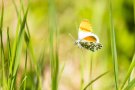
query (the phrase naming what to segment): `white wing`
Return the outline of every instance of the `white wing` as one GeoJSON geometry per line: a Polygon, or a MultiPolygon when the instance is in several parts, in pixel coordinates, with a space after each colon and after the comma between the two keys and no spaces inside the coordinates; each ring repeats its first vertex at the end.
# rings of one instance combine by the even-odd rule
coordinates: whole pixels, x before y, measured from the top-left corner
{"type": "Polygon", "coordinates": [[[80,40],[86,37],[91,36],[95,37],[96,39],[96,43],[99,43],[99,40],[98,36],[91,32],[86,32],[79,29],[78,36],[78,40],[80,40]]]}

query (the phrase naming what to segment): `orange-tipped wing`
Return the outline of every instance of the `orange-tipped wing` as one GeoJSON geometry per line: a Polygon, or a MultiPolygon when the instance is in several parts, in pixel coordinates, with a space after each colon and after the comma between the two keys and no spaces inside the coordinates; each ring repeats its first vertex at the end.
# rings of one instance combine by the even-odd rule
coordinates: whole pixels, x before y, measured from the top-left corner
{"type": "Polygon", "coordinates": [[[89,21],[87,20],[83,20],[80,25],[79,29],[83,31],[90,32],[92,32],[92,27],[89,21]]]}
{"type": "Polygon", "coordinates": [[[96,42],[98,40],[93,36],[89,36],[82,39],[90,42],[96,42]]]}

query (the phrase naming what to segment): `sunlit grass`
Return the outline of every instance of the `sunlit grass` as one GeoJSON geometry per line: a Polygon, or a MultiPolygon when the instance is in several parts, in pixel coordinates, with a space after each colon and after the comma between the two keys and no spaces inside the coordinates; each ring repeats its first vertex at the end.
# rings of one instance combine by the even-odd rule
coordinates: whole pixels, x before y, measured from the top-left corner
{"type": "MultiPolygon", "coordinates": [[[[131,78],[132,71],[134,73],[134,67],[135,67],[135,51],[134,51],[134,54],[131,61],[132,61],[130,65],[128,71],[124,79],[124,81],[123,81],[122,86],[120,87],[121,90],[125,89],[124,90],[132,90],[135,87],[135,78],[133,77],[133,79],[131,78]],[[128,81],[128,84],[126,85],[126,83],[128,81]],[[128,81],[129,80],[129,81],[128,81]],[[126,85],[126,86],[125,86],[126,85]],[[125,87],[124,86],[125,86],[125,87]]],[[[133,7],[134,7],[134,24],[135,24],[135,0],[133,1],[133,7]]],[[[135,35],[134,35],[135,36],[135,35]]],[[[135,42],[135,41],[134,42],[135,42]]]]}
{"type": "Polygon", "coordinates": [[[80,86],[80,90],[83,90],[84,84],[84,54],[82,50],[81,54],[82,54],[80,61],[80,69],[81,79],[80,84],[81,82],[80,86]]]}
{"type": "Polygon", "coordinates": [[[115,84],[116,90],[118,90],[119,86],[118,85],[118,67],[117,54],[116,46],[115,35],[114,24],[113,19],[112,6],[112,0],[109,0],[109,8],[110,22],[110,31],[111,45],[112,57],[114,68],[115,84]]]}
{"type": "Polygon", "coordinates": [[[1,78],[2,82],[1,81],[3,88],[3,89],[7,89],[7,84],[5,74],[5,59],[6,61],[5,55],[3,41],[3,25],[4,11],[4,4],[2,0],[2,8],[0,20],[0,31],[1,45],[1,56],[2,70],[2,80],[1,78]]]}
{"type": "MultiPolygon", "coordinates": [[[[90,57],[90,66],[89,64],[90,70],[90,76],[89,74],[91,82],[92,80],[92,76],[93,68],[92,70],[93,64],[92,66],[93,62],[93,58],[94,56],[93,55],[95,54],[91,53],[92,55],[90,57]]],[[[93,90],[93,88],[91,84],[90,90],[93,90]]],[[[96,80],[95,79],[95,81],[96,81],[96,80]]]]}
{"type": "Polygon", "coordinates": [[[102,74],[95,78],[96,79],[91,80],[91,82],[90,82],[85,86],[83,90],[85,90],[91,85],[93,85],[91,84],[95,82],[103,76],[107,74],[109,72],[106,72],[102,74]]]}
{"type": "MultiPolygon", "coordinates": [[[[48,60],[48,56],[44,54],[46,53],[43,51],[47,50],[43,46],[44,50],[40,53],[39,57],[36,53],[33,47],[35,45],[33,45],[29,26],[27,20],[28,15],[30,6],[25,5],[23,0],[20,0],[20,9],[18,9],[18,7],[15,1],[16,0],[12,0],[12,3],[14,7],[15,11],[17,15],[17,19],[18,21],[16,25],[16,32],[15,38],[11,38],[10,32],[13,30],[8,26],[6,28],[6,47],[4,47],[4,43],[3,36],[4,38],[3,30],[4,12],[5,8],[4,6],[4,2],[0,3],[2,6],[0,16],[0,64],[1,62],[0,71],[1,75],[0,76],[0,89],[5,90],[35,90],[43,90],[43,86],[44,86],[42,82],[46,80],[42,79],[44,61],[47,57],[48,60]],[[21,77],[19,77],[20,81],[19,84],[17,83],[18,73],[22,58],[21,55],[23,54],[24,56],[24,67],[22,72],[21,73],[21,77]],[[29,69],[28,66],[29,63],[31,66],[29,69]],[[27,62],[29,61],[30,63],[27,62]]],[[[50,64],[51,71],[50,69],[51,75],[51,86],[47,86],[49,87],[53,90],[59,90],[59,86],[60,82],[59,82],[62,76],[62,74],[66,65],[66,63],[63,64],[61,69],[59,71],[60,61],[59,63],[59,58],[60,56],[58,52],[59,50],[59,43],[60,45],[59,38],[59,32],[57,24],[58,22],[56,16],[57,18],[57,9],[55,0],[48,0],[48,8],[49,34],[50,35],[49,42],[50,50],[49,54],[50,56],[49,60],[50,64]]],[[[135,78],[132,79],[127,83],[135,66],[135,53],[133,57],[127,73],[125,77],[122,81],[123,82],[118,82],[119,73],[121,73],[122,72],[118,72],[117,53],[116,46],[114,25],[113,18],[113,13],[112,6],[114,6],[112,2],[112,0],[109,0],[110,28],[111,47],[113,63],[114,67],[114,77],[115,82],[112,84],[115,84],[115,90],[126,90],[133,89],[135,86],[135,78]]],[[[80,86],[76,85],[75,87],[80,87],[80,90],[87,90],[92,89],[90,90],[95,90],[94,85],[92,87],[92,84],[99,80],[101,77],[107,74],[107,72],[104,73],[99,75],[94,79],[92,79],[93,74],[94,70],[93,65],[92,65],[94,61],[93,58],[93,54],[89,53],[91,54],[90,58],[92,58],[88,61],[89,79],[89,83],[85,84],[84,78],[85,74],[84,72],[85,68],[85,63],[83,54],[81,51],[81,54],[77,52],[78,56],[82,55],[79,62],[80,66],[79,70],[81,75],[80,74],[81,82],[80,86]]],[[[134,22],[135,20],[135,0],[134,2],[134,22]]],[[[71,77],[74,79],[75,76],[71,77]]],[[[105,46],[103,49],[106,48],[105,46]]],[[[108,71],[111,72],[113,71],[108,71]]]]}
{"type": "MultiPolygon", "coordinates": [[[[1,34],[0,32],[1,40],[1,51],[2,73],[3,79],[0,80],[2,80],[1,85],[4,90],[14,90],[16,88],[20,88],[18,89],[23,88],[24,90],[26,89],[26,85],[27,81],[26,82],[27,76],[27,57],[28,47],[31,53],[33,51],[32,49],[32,45],[31,45],[29,32],[28,25],[27,26],[27,30],[28,34],[26,33],[25,28],[28,10],[28,7],[26,11],[24,11],[23,4],[22,5],[23,12],[24,14],[23,19],[21,19],[21,13],[20,15],[21,9],[20,12],[17,8],[17,6],[14,1],[14,0],[13,1],[13,5],[15,6],[16,14],[17,12],[18,22],[16,30],[16,36],[13,43],[13,47],[10,42],[9,27],[7,29],[7,40],[8,56],[8,69],[6,69],[6,72],[8,72],[8,75],[5,75],[5,58],[4,60],[5,56],[4,53],[3,40],[2,29],[3,23],[4,9],[4,5],[2,2],[2,10],[1,17],[0,22],[1,20],[0,25],[1,25],[0,28],[1,34]],[[24,76],[21,82],[20,86],[16,86],[16,81],[18,69],[20,65],[20,58],[21,54],[24,41],[24,37],[25,37],[26,45],[26,52],[25,67],[24,76]],[[11,48],[12,46],[12,50],[11,48]]],[[[40,74],[37,69],[37,65],[36,64],[35,59],[33,60],[35,64],[34,65],[38,80],[38,85],[36,90],[41,90],[41,83],[40,74]]],[[[34,56],[33,53],[32,56],[34,56]]]]}
{"type": "Polygon", "coordinates": [[[135,23],[135,0],[134,0],[133,4],[134,10],[134,25],[135,23]]]}
{"type": "Polygon", "coordinates": [[[25,14],[22,22],[20,28],[19,35],[15,38],[17,38],[14,43],[16,43],[13,45],[15,45],[13,49],[11,60],[10,67],[9,75],[10,74],[9,84],[9,88],[13,89],[14,83],[15,83],[15,79],[17,72],[17,70],[19,66],[20,58],[22,47],[24,33],[24,29],[26,21],[27,15],[28,9],[25,14]]]}
{"type": "MultiPolygon", "coordinates": [[[[131,73],[133,70],[135,66],[135,53],[132,60],[132,61],[129,68],[126,76],[123,83],[122,82],[121,90],[123,89],[126,83],[126,82],[130,77],[131,73]]],[[[135,79],[131,80],[128,84],[126,88],[126,90],[130,90],[127,88],[129,88],[133,85],[135,84],[135,80],[133,80],[135,79]]]]}
{"type": "Polygon", "coordinates": [[[49,5],[49,26],[50,38],[49,43],[50,41],[50,61],[51,67],[50,65],[51,69],[51,89],[54,90],[58,90],[58,81],[59,69],[59,65],[58,50],[58,33],[56,23],[56,14],[55,5],[55,1],[54,0],[50,0],[48,1],[49,5]]]}

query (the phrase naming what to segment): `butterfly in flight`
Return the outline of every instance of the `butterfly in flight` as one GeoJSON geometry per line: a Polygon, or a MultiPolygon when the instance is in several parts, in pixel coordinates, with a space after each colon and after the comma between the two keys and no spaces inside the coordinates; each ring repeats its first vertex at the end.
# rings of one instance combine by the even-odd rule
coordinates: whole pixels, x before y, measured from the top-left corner
{"type": "Polygon", "coordinates": [[[102,45],[99,41],[99,39],[97,35],[92,32],[92,27],[89,21],[88,20],[84,20],[80,23],[78,35],[78,40],[75,41],[75,44],[77,44],[79,48],[84,48],[88,50],[90,50],[94,52],[100,49],[101,49],[102,45]]]}

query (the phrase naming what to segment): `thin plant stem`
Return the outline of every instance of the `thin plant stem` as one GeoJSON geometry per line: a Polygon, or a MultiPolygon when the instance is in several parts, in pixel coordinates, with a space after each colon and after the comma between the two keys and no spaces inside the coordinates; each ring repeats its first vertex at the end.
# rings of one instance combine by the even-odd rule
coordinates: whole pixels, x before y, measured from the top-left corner
{"type": "Polygon", "coordinates": [[[50,15],[49,19],[49,23],[50,37],[50,41],[49,39],[50,43],[50,58],[51,72],[51,85],[52,83],[51,87],[52,85],[51,89],[53,90],[57,90],[58,88],[58,79],[59,69],[59,65],[58,50],[58,33],[56,25],[56,14],[55,5],[55,1],[53,0],[48,0],[49,6],[49,17],[50,15]],[[54,37],[55,39],[56,42],[54,44],[54,37]],[[55,44],[55,48],[54,46],[55,44]]]}
{"type": "Polygon", "coordinates": [[[132,59],[132,61],[129,68],[126,76],[122,84],[121,89],[122,90],[124,87],[126,82],[130,77],[131,73],[135,66],[135,52],[134,55],[132,59]]]}
{"type": "Polygon", "coordinates": [[[3,33],[2,28],[3,30],[3,25],[4,11],[4,4],[3,0],[2,1],[2,9],[0,21],[0,35],[1,49],[1,56],[2,70],[2,85],[5,90],[6,88],[6,82],[5,78],[6,80],[5,75],[5,67],[4,69],[5,63],[5,54],[3,40],[3,33]]]}
{"type": "Polygon", "coordinates": [[[111,46],[112,56],[114,68],[114,72],[115,82],[115,86],[116,90],[118,90],[118,67],[117,54],[116,47],[115,34],[113,20],[112,7],[112,0],[109,0],[109,8],[110,22],[110,30],[111,42],[111,46]]]}
{"type": "MultiPolygon", "coordinates": [[[[27,70],[27,51],[28,53],[27,49],[27,45],[26,48],[26,52],[25,65],[25,71],[24,76],[26,76],[27,70]]],[[[26,83],[27,77],[25,81],[24,80],[24,85],[23,90],[26,90],[26,83]]]]}
{"type": "Polygon", "coordinates": [[[100,75],[94,79],[89,82],[84,88],[83,90],[86,90],[91,84],[92,86],[92,82],[93,83],[108,73],[108,71],[100,75]]]}
{"type": "Polygon", "coordinates": [[[83,51],[84,50],[81,50],[82,54],[81,53],[82,57],[80,60],[80,65],[81,69],[80,73],[81,71],[81,88],[80,86],[81,90],[83,90],[84,84],[84,62],[85,58],[84,60],[85,57],[83,51]]]}
{"type": "MultiPolygon", "coordinates": [[[[92,79],[92,70],[93,64],[92,66],[93,62],[93,53],[91,53],[90,62],[90,82],[92,79]]],[[[90,90],[94,89],[93,88],[91,84],[90,89],[90,90]]]]}

